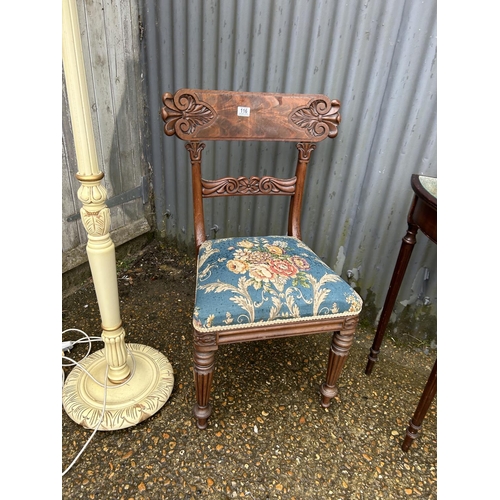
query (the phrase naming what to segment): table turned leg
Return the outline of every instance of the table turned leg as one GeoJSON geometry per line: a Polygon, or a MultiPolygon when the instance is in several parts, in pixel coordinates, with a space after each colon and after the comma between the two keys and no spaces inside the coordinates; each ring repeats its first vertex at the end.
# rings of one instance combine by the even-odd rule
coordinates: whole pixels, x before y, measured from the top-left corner
{"type": "Polygon", "coordinates": [[[421,428],[421,425],[431,403],[436,395],[437,389],[437,360],[436,360],[418,404],[418,405],[406,431],[406,435],[402,447],[403,451],[407,452],[410,446],[416,437],[418,432],[421,428]]]}
{"type": "Polygon", "coordinates": [[[365,374],[370,375],[373,369],[374,364],[378,360],[378,356],[387,325],[391,316],[398,293],[412,252],[416,242],[416,236],[418,229],[417,225],[409,223],[407,233],[403,238],[397,261],[394,269],[389,288],[385,301],[369,356],[365,371],[365,374]]]}

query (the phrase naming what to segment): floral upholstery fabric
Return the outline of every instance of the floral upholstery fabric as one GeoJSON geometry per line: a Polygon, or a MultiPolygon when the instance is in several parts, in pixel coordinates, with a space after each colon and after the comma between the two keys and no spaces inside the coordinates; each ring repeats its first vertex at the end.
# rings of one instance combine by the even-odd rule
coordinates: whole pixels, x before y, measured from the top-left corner
{"type": "Polygon", "coordinates": [[[361,310],[362,301],[358,294],[336,274],[305,244],[295,237],[255,237],[251,238],[230,238],[205,241],[199,250],[195,307],[193,325],[199,331],[207,332],[248,327],[255,323],[266,322],[270,324],[304,320],[358,315],[361,310]]]}

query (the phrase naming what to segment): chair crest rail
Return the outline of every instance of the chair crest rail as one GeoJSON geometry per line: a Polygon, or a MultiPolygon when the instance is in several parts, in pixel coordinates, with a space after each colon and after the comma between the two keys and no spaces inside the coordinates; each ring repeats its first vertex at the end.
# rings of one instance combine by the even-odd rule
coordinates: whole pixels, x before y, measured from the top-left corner
{"type": "Polygon", "coordinates": [[[209,140],[249,140],[303,142],[319,142],[326,138],[336,137],[341,119],[340,111],[340,102],[321,94],[294,94],[239,92],[193,89],[180,89],[174,94],[166,92],[163,96],[163,107],[161,111],[165,134],[169,136],[175,135],[181,139],[188,141],[209,140]]]}

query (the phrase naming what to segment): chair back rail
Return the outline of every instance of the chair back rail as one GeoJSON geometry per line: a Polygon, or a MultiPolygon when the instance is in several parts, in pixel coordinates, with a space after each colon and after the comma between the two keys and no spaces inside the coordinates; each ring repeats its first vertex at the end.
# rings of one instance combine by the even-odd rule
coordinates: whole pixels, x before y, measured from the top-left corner
{"type": "Polygon", "coordinates": [[[240,92],[192,89],[180,89],[175,94],[165,93],[163,97],[162,119],[165,123],[164,130],[167,136],[175,135],[186,142],[192,167],[192,184],[196,250],[207,239],[204,224],[203,199],[222,196],[273,195],[290,196],[288,235],[301,238],[300,218],[306,173],[311,154],[317,143],[327,138],[336,138],[341,117],[339,111],[340,103],[321,94],[291,94],[240,92]],[[294,176],[286,179],[271,176],[227,177],[211,180],[203,179],[201,171],[202,152],[205,147],[204,141],[214,141],[218,140],[261,141],[284,141],[297,143],[298,157],[294,176]]]}
{"type": "Polygon", "coordinates": [[[340,101],[329,99],[326,95],[316,94],[308,95],[298,94],[259,93],[209,90],[182,89],[173,94],[165,92],[163,99],[162,117],[165,123],[164,130],[167,135],[176,135],[181,139],[188,141],[221,140],[248,140],[306,142],[318,142],[328,137],[333,138],[338,134],[340,101]]]}

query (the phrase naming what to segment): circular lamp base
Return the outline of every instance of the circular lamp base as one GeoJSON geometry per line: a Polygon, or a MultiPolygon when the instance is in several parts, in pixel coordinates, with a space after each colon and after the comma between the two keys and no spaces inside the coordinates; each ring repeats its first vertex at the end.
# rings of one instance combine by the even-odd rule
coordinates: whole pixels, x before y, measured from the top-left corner
{"type": "MultiPolygon", "coordinates": [[[[129,353],[127,363],[130,368],[132,376],[128,382],[114,387],[112,383],[107,382],[105,408],[104,415],[98,430],[115,430],[122,429],[136,425],[154,414],[166,403],[173,389],[174,379],[172,366],[166,357],[156,349],[140,344],[126,344],[129,353]]],[[[72,420],[86,428],[95,429],[102,417],[104,400],[104,383],[107,365],[104,348],[89,356],[80,363],[99,383],[97,383],[88,376],[86,372],[76,367],[71,371],[65,383],[62,396],[64,409],[72,420]]]]}

